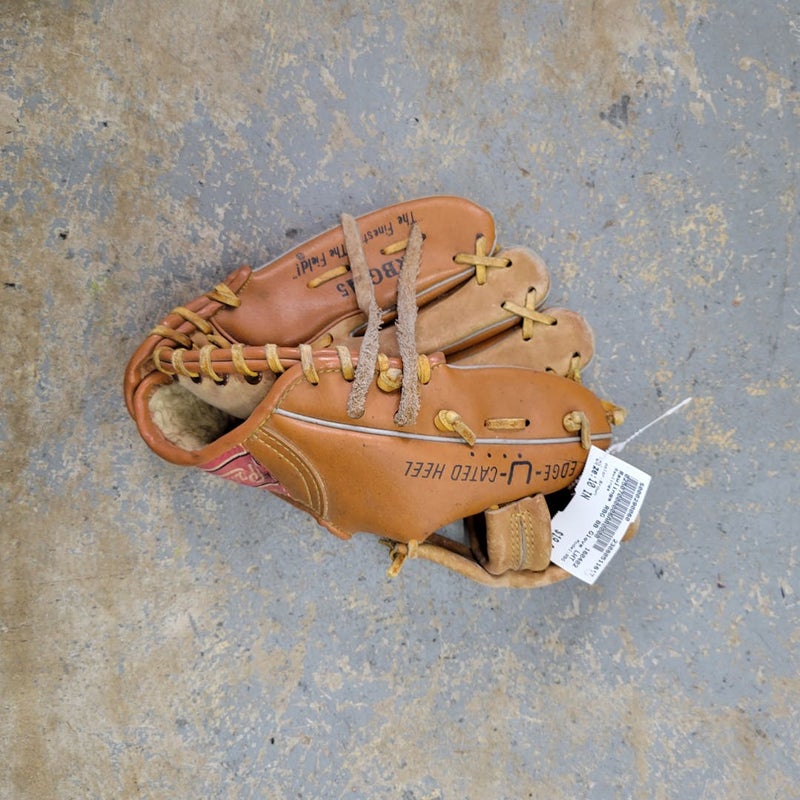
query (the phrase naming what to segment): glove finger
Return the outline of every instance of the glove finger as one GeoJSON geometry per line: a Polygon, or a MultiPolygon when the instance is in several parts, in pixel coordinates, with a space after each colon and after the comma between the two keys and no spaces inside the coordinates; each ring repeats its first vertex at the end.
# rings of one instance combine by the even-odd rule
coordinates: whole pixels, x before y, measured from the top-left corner
{"type": "Polygon", "coordinates": [[[464,366],[502,364],[525,367],[541,371],[553,372],[562,376],[570,375],[577,367],[580,371],[588,365],[594,355],[594,338],[592,330],[582,316],[571,310],[560,308],[544,309],[543,314],[555,320],[552,324],[536,324],[530,337],[525,339],[520,326],[513,328],[474,346],[454,353],[447,359],[452,363],[464,366]]]}
{"type": "MultiPolygon", "coordinates": [[[[527,313],[535,317],[535,310],[548,296],[550,285],[549,273],[543,259],[525,246],[501,250],[495,257],[501,265],[476,272],[472,278],[446,295],[419,309],[416,326],[417,348],[421,353],[442,352],[448,355],[470,347],[520,323],[521,315],[527,313]]],[[[394,328],[390,326],[381,331],[381,351],[396,356],[398,349],[394,328]]]]}
{"type": "MultiPolygon", "coordinates": [[[[270,342],[285,346],[314,341],[347,319],[354,318],[356,326],[362,317],[350,277],[343,228],[337,226],[253,273],[239,293],[237,308],[221,308],[212,321],[216,331],[228,341],[256,345],[270,342]]],[[[360,217],[357,221],[378,305],[390,315],[396,303],[397,282],[403,262],[403,246],[413,222],[419,222],[425,237],[425,248],[417,282],[418,303],[422,306],[471,277],[475,267],[456,261],[458,254],[473,254],[477,237],[483,237],[490,249],[494,242],[494,222],[489,212],[464,199],[451,197],[431,197],[399,204],[360,217]]]]}

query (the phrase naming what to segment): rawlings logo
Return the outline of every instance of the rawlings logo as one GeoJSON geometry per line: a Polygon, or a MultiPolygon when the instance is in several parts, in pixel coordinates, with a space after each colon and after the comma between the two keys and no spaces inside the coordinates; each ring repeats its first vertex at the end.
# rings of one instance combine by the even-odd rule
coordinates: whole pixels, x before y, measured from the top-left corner
{"type": "Polygon", "coordinates": [[[216,476],[248,486],[266,489],[275,493],[284,495],[288,493],[283,486],[266,470],[241,446],[238,446],[207,463],[199,466],[200,469],[216,476]]]}

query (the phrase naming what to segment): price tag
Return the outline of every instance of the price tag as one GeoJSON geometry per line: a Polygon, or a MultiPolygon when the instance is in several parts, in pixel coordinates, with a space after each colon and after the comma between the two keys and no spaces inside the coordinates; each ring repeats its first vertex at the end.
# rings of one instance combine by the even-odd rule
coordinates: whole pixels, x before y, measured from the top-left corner
{"type": "Polygon", "coordinates": [[[619,548],[622,537],[641,509],[650,481],[650,476],[620,459],[592,445],[585,467],[577,484],[574,496],[566,508],[556,514],[552,520],[552,562],[589,584],[593,584],[619,548]]]}

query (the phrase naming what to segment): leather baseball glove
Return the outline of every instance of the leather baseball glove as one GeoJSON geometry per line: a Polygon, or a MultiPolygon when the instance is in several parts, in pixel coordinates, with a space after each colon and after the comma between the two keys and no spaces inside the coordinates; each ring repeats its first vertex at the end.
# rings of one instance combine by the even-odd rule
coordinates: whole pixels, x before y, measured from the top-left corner
{"type": "Polygon", "coordinates": [[[536,254],[524,247],[497,248],[492,215],[467,200],[438,196],[400,204],[354,219],[344,214],[342,224],[256,271],[242,266],[207,294],[175,309],[153,329],[129,362],[125,378],[125,401],[146,443],[166,460],[271,491],[313,515],[324,527],[344,539],[359,531],[376,534],[391,543],[394,575],[406,557],[424,557],[489,585],[540,587],[568,576],[550,561],[550,500],[562,493],[580,476],[590,446],[609,447],[612,427],[625,417],[621,408],[596,398],[579,380],[593,353],[592,331],[580,316],[563,308],[541,308],[550,289],[547,268],[536,254]],[[436,531],[459,519],[469,521],[470,544],[443,537],[436,531]]]}

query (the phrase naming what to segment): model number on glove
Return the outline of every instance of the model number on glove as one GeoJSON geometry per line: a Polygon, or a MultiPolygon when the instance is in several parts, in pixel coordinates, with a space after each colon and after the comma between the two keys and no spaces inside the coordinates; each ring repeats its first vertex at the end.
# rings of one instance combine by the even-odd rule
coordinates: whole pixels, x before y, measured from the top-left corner
{"type": "MultiPolygon", "coordinates": [[[[400,271],[404,260],[400,258],[383,263],[379,268],[371,268],[369,272],[373,286],[376,286],[388,279],[395,279],[400,275],[400,271]]],[[[348,297],[355,294],[354,281],[351,279],[336,284],[337,291],[344,297],[348,297]]]]}

